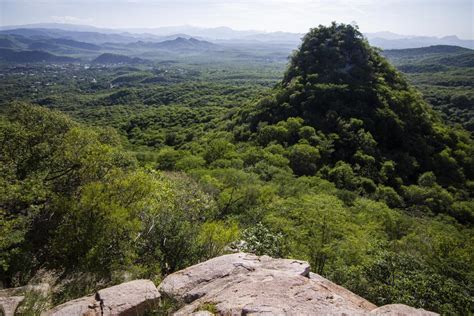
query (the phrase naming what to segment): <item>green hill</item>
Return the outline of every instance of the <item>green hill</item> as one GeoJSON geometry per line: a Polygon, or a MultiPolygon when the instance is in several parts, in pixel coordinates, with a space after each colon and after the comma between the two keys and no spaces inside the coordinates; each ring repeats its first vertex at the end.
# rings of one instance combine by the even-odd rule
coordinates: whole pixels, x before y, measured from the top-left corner
{"type": "Polygon", "coordinates": [[[35,63],[42,62],[65,63],[74,62],[78,60],[70,57],[62,56],[58,56],[47,52],[34,50],[35,51],[18,51],[10,49],[4,48],[0,48],[0,61],[12,63],[35,63]]]}
{"type": "MultiPolygon", "coordinates": [[[[357,30],[350,26],[332,24],[332,26],[313,29],[305,36],[299,49],[294,53],[283,80],[274,90],[273,95],[238,113],[236,133],[241,140],[254,140],[263,145],[278,143],[288,146],[306,146],[308,151],[315,152],[312,161],[295,161],[292,167],[295,174],[304,175],[324,174],[331,179],[327,166],[337,166],[341,162],[347,163],[348,170],[378,185],[388,185],[403,195],[403,186],[415,184],[423,174],[433,172],[439,184],[466,192],[466,181],[474,177],[473,158],[473,148],[468,134],[447,127],[413,87],[374,49],[367,42],[357,30]],[[311,135],[307,136],[300,131],[290,131],[290,118],[297,118],[311,135]],[[388,167],[396,176],[386,176],[388,167]]],[[[340,183],[340,187],[355,188],[352,184],[340,183]]],[[[434,212],[449,212],[438,208],[434,212]]]]}

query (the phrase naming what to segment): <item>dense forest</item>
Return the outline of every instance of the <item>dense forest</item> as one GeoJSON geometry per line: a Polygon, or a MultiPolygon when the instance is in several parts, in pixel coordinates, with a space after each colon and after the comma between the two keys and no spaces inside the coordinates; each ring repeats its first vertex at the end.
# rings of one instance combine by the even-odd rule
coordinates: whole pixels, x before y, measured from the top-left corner
{"type": "Polygon", "coordinates": [[[402,303],[450,315],[474,313],[474,147],[472,141],[472,52],[446,49],[384,51],[371,47],[355,26],[334,23],[311,29],[287,62],[227,57],[215,62],[195,58],[154,61],[110,65],[52,64],[2,65],[0,135],[0,279],[5,287],[23,285],[33,280],[47,280],[53,285],[52,298],[55,304],[92,293],[97,288],[135,278],[148,278],[157,282],[170,273],[196,263],[234,250],[309,261],[314,271],[377,304],[402,303]],[[452,82],[458,82],[455,89],[446,88],[452,82]]]}

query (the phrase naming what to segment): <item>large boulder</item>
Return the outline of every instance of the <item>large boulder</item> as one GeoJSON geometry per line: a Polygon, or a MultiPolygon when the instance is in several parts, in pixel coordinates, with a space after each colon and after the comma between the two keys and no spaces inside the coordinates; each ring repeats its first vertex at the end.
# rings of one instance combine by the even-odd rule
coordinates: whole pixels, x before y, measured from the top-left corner
{"type": "Polygon", "coordinates": [[[66,302],[42,314],[42,316],[114,316],[143,315],[147,309],[154,307],[159,303],[160,294],[154,284],[149,280],[135,280],[103,289],[98,291],[95,296],[89,296],[66,302]]]}
{"type": "Polygon", "coordinates": [[[165,293],[173,298],[187,302],[192,302],[199,296],[198,289],[206,285],[220,281],[226,282],[229,281],[229,277],[262,270],[269,270],[285,272],[291,275],[298,275],[305,276],[309,274],[310,267],[309,264],[303,261],[284,259],[275,260],[267,256],[263,256],[259,257],[251,254],[237,253],[214,258],[207,261],[177,272],[165,278],[159,287],[160,292],[165,293]]]}
{"type": "Polygon", "coordinates": [[[107,316],[121,315],[125,316],[130,315],[130,316],[141,315],[147,310],[155,306],[159,303],[160,294],[154,284],[149,280],[136,280],[125,283],[98,291],[96,295],[96,300],[100,302],[102,311],[102,315],[107,316]]]}
{"type": "Polygon", "coordinates": [[[375,309],[375,305],[345,289],[319,276],[309,273],[309,264],[303,261],[284,259],[274,259],[267,256],[258,256],[242,253],[238,253],[215,258],[172,274],[165,278],[159,288],[160,292],[186,304],[175,315],[188,315],[211,306],[220,314],[231,315],[311,315],[321,314],[342,315],[357,315],[366,314],[375,309]]]}

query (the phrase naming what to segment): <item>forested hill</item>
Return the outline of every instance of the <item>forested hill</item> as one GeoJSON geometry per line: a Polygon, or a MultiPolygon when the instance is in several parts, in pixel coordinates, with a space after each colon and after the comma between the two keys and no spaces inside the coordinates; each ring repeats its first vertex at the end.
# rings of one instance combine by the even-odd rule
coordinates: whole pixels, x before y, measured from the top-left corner
{"type": "Polygon", "coordinates": [[[63,56],[59,56],[42,51],[32,50],[34,51],[18,51],[11,49],[4,48],[0,48],[0,62],[15,63],[47,62],[52,63],[68,63],[75,62],[77,59],[70,57],[63,56]]]}
{"type": "MultiPolygon", "coordinates": [[[[7,66],[2,72],[0,124],[0,282],[7,287],[46,282],[51,285],[48,302],[36,302],[33,297],[21,308],[35,314],[66,301],[92,294],[98,289],[133,279],[149,278],[157,284],[171,273],[233,250],[309,261],[312,270],[379,305],[401,303],[446,314],[468,315],[474,311],[474,180],[474,148],[471,134],[460,126],[448,126],[411,84],[368,43],[355,26],[340,24],[312,28],[292,56],[284,76],[271,59],[248,59],[246,63],[225,61],[202,62],[164,59],[131,66],[108,64],[37,65],[7,66]]],[[[164,299],[161,308],[149,312],[158,316],[178,310],[181,304],[164,299]]]]}
{"type": "MultiPolygon", "coordinates": [[[[241,139],[254,139],[263,146],[273,142],[287,145],[306,146],[309,151],[315,151],[311,160],[294,165],[293,170],[298,175],[313,175],[324,166],[338,164],[352,173],[355,168],[369,190],[375,190],[375,184],[384,184],[398,191],[405,185],[415,184],[421,175],[429,176],[433,183],[455,188],[467,193],[467,181],[473,179],[472,148],[469,135],[461,130],[455,130],[447,127],[421,97],[391,65],[373,49],[354,27],[334,24],[330,27],[314,29],[304,37],[302,45],[292,57],[289,67],[282,82],[275,89],[274,94],[241,113],[237,121],[247,125],[235,128],[242,133],[241,139]],[[289,119],[307,128],[309,134],[280,134],[289,119]],[[383,175],[389,168],[394,177],[383,175]],[[251,131],[250,135],[244,132],[247,128],[251,131]]],[[[351,189],[354,184],[340,182],[341,188],[351,189]]],[[[441,208],[434,212],[443,212],[441,208]]]]}

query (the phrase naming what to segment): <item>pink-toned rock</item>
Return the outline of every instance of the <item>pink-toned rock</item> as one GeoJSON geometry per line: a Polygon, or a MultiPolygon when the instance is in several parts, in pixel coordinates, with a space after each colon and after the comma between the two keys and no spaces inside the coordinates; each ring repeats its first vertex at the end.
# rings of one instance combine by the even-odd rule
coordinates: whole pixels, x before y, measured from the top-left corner
{"type": "Polygon", "coordinates": [[[42,316],[82,316],[143,315],[147,309],[155,307],[159,303],[160,293],[175,299],[184,304],[174,315],[186,315],[205,316],[212,315],[211,311],[216,311],[220,315],[232,316],[243,315],[345,315],[432,316],[438,314],[400,304],[387,305],[379,308],[370,302],[346,289],[316,274],[309,272],[310,267],[307,262],[288,259],[274,259],[267,256],[258,256],[242,253],[236,253],[215,258],[166,276],[158,290],[150,280],[136,280],[98,291],[95,296],[87,297],[71,301],[56,307],[42,316]]]}
{"type": "Polygon", "coordinates": [[[159,303],[160,294],[154,284],[149,280],[135,280],[103,289],[98,291],[95,296],[84,297],[70,301],[55,307],[47,312],[42,313],[42,316],[129,316],[143,315],[147,309],[154,307],[159,303]]]}
{"type": "Polygon", "coordinates": [[[214,316],[214,314],[208,311],[198,311],[191,314],[193,316],[214,316]]]}
{"type": "Polygon", "coordinates": [[[367,310],[374,310],[377,306],[368,301],[343,287],[334,283],[323,277],[317,274],[311,272],[309,275],[310,279],[316,282],[320,285],[337,294],[356,305],[367,310]]]}
{"type": "Polygon", "coordinates": [[[182,299],[187,302],[193,301],[198,293],[196,293],[196,289],[206,284],[226,277],[232,275],[237,275],[242,273],[251,272],[261,269],[285,271],[293,275],[300,275],[304,276],[308,275],[310,268],[309,264],[303,261],[287,259],[280,259],[276,260],[267,256],[256,256],[251,254],[239,253],[234,254],[225,255],[211,259],[207,261],[177,272],[166,278],[159,286],[159,291],[176,298],[182,299]]]}
{"type": "Polygon", "coordinates": [[[376,315],[393,316],[434,316],[439,314],[424,310],[425,309],[418,309],[402,304],[391,304],[389,305],[385,305],[376,309],[372,310],[370,314],[376,315]]]}
{"type": "Polygon", "coordinates": [[[142,315],[146,310],[155,306],[159,303],[160,294],[154,284],[149,280],[136,280],[128,282],[98,291],[95,298],[100,302],[101,309],[104,316],[113,316],[117,315],[126,316],[142,315]]]}
{"type": "Polygon", "coordinates": [[[0,297],[0,315],[9,316],[13,316],[19,304],[24,300],[24,296],[12,296],[8,297],[0,297]]]}
{"type": "Polygon", "coordinates": [[[267,256],[258,256],[241,253],[215,258],[175,273],[165,278],[159,288],[162,293],[173,297],[188,304],[175,313],[178,315],[188,315],[200,310],[203,305],[213,304],[218,312],[223,315],[322,315],[326,314],[337,315],[360,315],[369,313],[376,306],[345,289],[342,291],[340,287],[325,279],[309,279],[309,264],[302,261],[283,259],[274,259],[267,256]]]}
{"type": "Polygon", "coordinates": [[[84,297],[66,302],[66,303],[59,305],[48,311],[41,314],[41,316],[68,316],[72,315],[83,316],[95,316],[101,315],[100,307],[99,303],[95,299],[93,295],[88,297],[84,297]]]}

